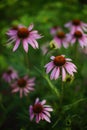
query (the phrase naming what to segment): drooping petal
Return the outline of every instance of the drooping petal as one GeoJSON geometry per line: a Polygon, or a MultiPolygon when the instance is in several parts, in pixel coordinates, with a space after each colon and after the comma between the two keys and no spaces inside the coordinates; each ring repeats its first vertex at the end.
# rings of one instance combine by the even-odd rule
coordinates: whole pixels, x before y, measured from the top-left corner
{"type": "Polygon", "coordinates": [[[35,43],[29,38],[28,39],[28,43],[35,49],[36,49],[35,43]]]}
{"type": "Polygon", "coordinates": [[[64,81],[66,77],[66,72],[63,66],[62,69],[62,81],[64,81]]]}
{"type": "Polygon", "coordinates": [[[46,68],[51,65],[53,65],[53,61],[52,61],[48,63],[44,66],[46,68]]]}
{"type": "Polygon", "coordinates": [[[20,91],[19,90],[19,88],[17,87],[13,89],[12,92],[13,93],[20,91]]]}
{"type": "Polygon", "coordinates": [[[49,117],[44,114],[43,113],[43,118],[48,122],[50,123],[51,122],[49,118],[49,117]]]}
{"type": "Polygon", "coordinates": [[[20,42],[20,39],[18,39],[15,44],[14,49],[13,47],[13,51],[16,51],[19,46],[20,42]]]}
{"type": "Polygon", "coordinates": [[[23,40],[23,47],[26,53],[27,51],[28,53],[28,44],[26,40],[23,40]]]}
{"type": "Polygon", "coordinates": [[[50,113],[47,111],[42,112],[45,114],[49,117],[51,117],[50,113]]]}
{"type": "Polygon", "coordinates": [[[36,123],[39,123],[39,115],[37,113],[36,118],[36,123]]]}
{"type": "Polygon", "coordinates": [[[53,63],[51,64],[47,67],[46,71],[47,75],[54,67],[54,64],[53,63]]]}
{"type": "Polygon", "coordinates": [[[50,77],[51,81],[53,79],[55,79],[55,73],[56,75],[57,68],[55,67],[52,71],[50,77]]]}
{"type": "Polygon", "coordinates": [[[56,67],[56,71],[54,79],[56,80],[59,76],[60,74],[60,68],[58,67],[56,67]]]}

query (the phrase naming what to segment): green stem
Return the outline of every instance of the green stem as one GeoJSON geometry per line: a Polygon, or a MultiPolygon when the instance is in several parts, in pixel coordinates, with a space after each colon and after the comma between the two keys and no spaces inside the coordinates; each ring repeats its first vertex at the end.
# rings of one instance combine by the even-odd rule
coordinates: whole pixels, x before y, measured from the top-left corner
{"type": "Polygon", "coordinates": [[[71,104],[64,106],[64,111],[68,110],[77,104],[83,101],[87,100],[87,98],[83,98],[81,99],[80,99],[77,101],[71,104]]]}
{"type": "Polygon", "coordinates": [[[61,93],[60,104],[62,105],[64,93],[64,85],[62,81],[61,86],[61,93]]]}
{"type": "Polygon", "coordinates": [[[5,113],[6,109],[2,103],[0,106],[5,113]]]}
{"type": "Polygon", "coordinates": [[[48,83],[51,89],[55,92],[59,99],[60,95],[59,92],[54,85],[53,85],[48,77],[49,76],[44,76],[44,77],[48,83]]]}
{"type": "Polygon", "coordinates": [[[58,119],[53,125],[52,128],[54,128],[58,123],[61,119],[61,117],[59,118],[58,119]]]}
{"type": "Polygon", "coordinates": [[[43,73],[42,75],[42,72],[35,66],[33,67],[45,78],[48,83],[50,88],[55,92],[58,98],[60,97],[60,94],[57,88],[53,85],[48,77],[48,76],[43,73]]]}
{"type": "Polygon", "coordinates": [[[26,53],[25,56],[25,63],[27,67],[28,69],[29,67],[29,60],[28,53],[26,53]]]}

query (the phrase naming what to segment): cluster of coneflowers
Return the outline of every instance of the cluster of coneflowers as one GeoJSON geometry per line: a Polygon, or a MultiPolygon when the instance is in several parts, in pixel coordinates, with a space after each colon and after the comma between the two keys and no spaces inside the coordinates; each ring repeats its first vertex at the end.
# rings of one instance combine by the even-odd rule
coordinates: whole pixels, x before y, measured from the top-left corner
{"type": "Polygon", "coordinates": [[[2,77],[6,82],[10,84],[12,90],[12,94],[13,93],[19,92],[20,94],[20,98],[24,97],[23,96],[23,93],[26,97],[28,94],[28,93],[34,90],[35,81],[35,77],[31,78],[30,79],[28,75],[22,76],[24,77],[19,77],[19,76],[16,70],[15,70],[11,67],[10,67],[3,73],[2,77]]]}
{"type": "MultiPolygon", "coordinates": [[[[70,32],[69,34],[65,34],[63,30],[60,27],[56,26],[51,29],[51,33],[53,37],[53,41],[54,41],[56,47],[59,48],[63,47],[66,48],[70,45],[72,45],[76,43],[77,40],[82,48],[87,46],[87,35],[83,32],[86,31],[87,31],[87,24],[86,24],[79,20],[73,20],[66,24],[65,23],[65,27],[69,28],[70,32]]],[[[38,32],[37,30],[32,30],[34,26],[32,23],[28,28],[22,25],[15,26],[8,30],[8,32],[6,33],[9,38],[8,41],[8,45],[9,43],[13,44],[14,43],[13,51],[16,51],[18,48],[20,44],[22,44],[25,51],[26,52],[28,52],[28,45],[31,45],[34,49],[39,48],[38,44],[37,39],[40,39],[42,37],[38,32]]],[[[45,65],[46,71],[47,74],[51,72],[50,77],[51,81],[52,79],[57,80],[61,75],[62,77],[62,81],[64,81],[67,75],[68,74],[72,76],[74,76],[74,72],[77,72],[77,68],[70,58],[65,58],[67,57],[63,54],[59,55],[53,56],[50,57],[51,61],[45,65]]],[[[8,68],[8,70],[4,73],[3,74],[3,78],[6,82],[10,83],[10,85],[12,89],[12,93],[15,93],[19,91],[21,98],[23,95],[23,93],[26,97],[28,94],[28,93],[34,90],[35,80],[35,76],[34,78],[30,78],[26,75],[23,77],[19,77],[16,71],[12,68],[8,68]]],[[[30,120],[32,120],[35,116],[36,118],[36,123],[39,123],[40,120],[46,120],[47,122],[51,122],[50,119],[50,112],[54,110],[52,108],[50,105],[46,105],[46,100],[44,100],[40,101],[39,98],[36,98],[34,105],[30,105],[29,110],[30,116],[30,120]]]]}

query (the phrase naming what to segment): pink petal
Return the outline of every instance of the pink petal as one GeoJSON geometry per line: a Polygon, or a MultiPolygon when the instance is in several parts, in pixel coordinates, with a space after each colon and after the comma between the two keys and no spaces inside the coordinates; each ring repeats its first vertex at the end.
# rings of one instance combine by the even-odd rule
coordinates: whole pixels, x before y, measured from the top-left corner
{"type": "Polygon", "coordinates": [[[72,34],[73,35],[76,30],[76,28],[77,27],[73,26],[71,28],[70,34],[72,34]]]}
{"type": "Polygon", "coordinates": [[[47,75],[54,67],[53,61],[52,64],[51,64],[47,67],[46,71],[47,75]]]}
{"type": "Polygon", "coordinates": [[[34,25],[35,24],[31,24],[28,28],[29,32],[30,31],[33,29],[34,25]]]}
{"type": "Polygon", "coordinates": [[[28,38],[28,41],[31,46],[35,49],[36,49],[35,43],[33,42],[31,38],[28,38]]]}
{"type": "Polygon", "coordinates": [[[53,61],[50,62],[44,66],[46,68],[50,65],[54,64],[53,63],[53,61]]]}
{"type": "Polygon", "coordinates": [[[32,120],[34,118],[33,107],[30,105],[29,111],[30,115],[30,120],[32,120]]]}
{"type": "Polygon", "coordinates": [[[49,117],[51,117],[50,113],[47,111],[42,112],[45,114],[49,117]]]}
{"type": "Polygon", "coordinates": [[[64,68],[62,66],[62,81],[64,81],[66,77],[66,72],[64,68]]]}
{"type": "Polygon", "coordinates": [[[72,71],[68,65],[66,65],[65,68],[68,73],[73,76],[73,72],[72,71]]]}
{"type": "Polygon", "coordinates": [[[39,98],[36,98],[35,103],[36,105],[39,101],[39,98]]]}
{"type": "Polygon", "coordinates": [[[45,107],[44,110],[47,111],[52,111],[54,110],[50,107],[45,107]]]}
{"type": "Polygon", "coordinates": [[[51,56],[50,59],[54,60],[55,58],[55,56],[51,56]]]}
{"type": "Polygon", "coordinates": [[[43,100],[41,103],[43,106],[46,102],[46,100],[43,100]]]}
{"type": "Polygon", "coordinates": [[[17,51],[15,50],[19,47],[20,41],[20,39],[18,39],[15,44],[14,49],[13,47],[13,51],[17,51]]]}
{"type": "Polygon", "coordinates": [[[76,38],[72,38],[73,39],[69,42],[73,45],[76,41],[76,38]]]}
{"type": "Polygon", "coordinates": [[[66,58],[66,61],[72,61],[72,59],[68,58],[66,58]]]}
{"type": "Polygon", "coordinates": [[[12,93],[18,92],[19,90],[18,86],[16,89],[15,87],[12,91],[12,93]]]}
{"type": "Polygon", "coordinates": [[[34,45],[35,43],[36,48],[38,48],[38,44],[36,40],[33,39],[34,45]]]}
{"type": "Polygon", "coordinates": [[[55,67],[51,73],[50,77],[51,81],[53,79],[55,79],[55,75],[57,70],[56,67],[55,67]]]}
{"type": "Polygon", "coordinates": [[[23,47],[26,52],[28,52],[28,44],[26,40],[23,40],[23,47]]]}
{"type": "Polygon", "coordinates": [[[84,48],[82,47],[86,46],[84,40],[83,42],[80,38],[79,42],[81,47],[84,48]]]}
{"type": "Polygon", "coordinates": [[[43,118],[48,122],[50,123],[51,122],[49,118],[49,117],[44,114],[43,113],[43,118]]]}
{"type": "Polygon", "coordinates": [[[56,80],[59,76],[60,72],[60,68],[58,67],[56,67],[56,71],[54,79],[56,80]]]}
{"type": "Polygon", "coordinates": [[[37,113],[36,118],[36,123],[39,123],[39,115],[37,113]]]}

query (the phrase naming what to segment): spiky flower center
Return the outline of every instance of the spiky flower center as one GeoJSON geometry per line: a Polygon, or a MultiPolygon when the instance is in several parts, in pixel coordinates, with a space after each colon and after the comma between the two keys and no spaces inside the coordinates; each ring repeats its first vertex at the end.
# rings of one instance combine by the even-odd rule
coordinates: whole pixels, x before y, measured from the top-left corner
{"type": "Polygon", "coordinates": [[[34,113],[41,113],[43,110],[43,106],[39,103],[38,103],[34,105],[33,108],[34,113]]]}
{"type": "Polygon", "coordinates": [[[10,68],[8,71],[7,69],[7,74],[10,75],[12,74],[12,70],[10,68]]]}
{"type": "Polygon", "coordinates": [[[29,30],[27,28],[23,27],[18,29],[18,33],[17,34],[19,38],[23,38],[23,39],[28,37],[29,35],[29,30]]]}
{"type": "Polygon", "coordinates": [[[57,35],[58,38],[63,39],[65,37],[65,33],[63,32],[58,32],[57,35]]]}
{"type": "Polygon", "coordinates": [[[80,20],[76,19],[77,20],[73,20],[72,23],[74,26],[79,26],[80,24],[80,20]]]}
{"type": "Polygon", "coordinates": [[[55,61],[53,61],[56,66],[63,66],[66,62],[65,58],[62,56],[56,56],[54,60],[55,61]]]}
{"type": "Polygon", "coordinates": [[[74,37],[79,38],[83,37],[82,36],[82,32],[81,31],[77,31],[74,33],[74,37]]]}
{"type": "Polygon", "coordinates": [[[20,78],[20,80],[19,78],[17,83],[20,88],[24,88],[26,85],[26,80],[24,78],[20,78]]]}

